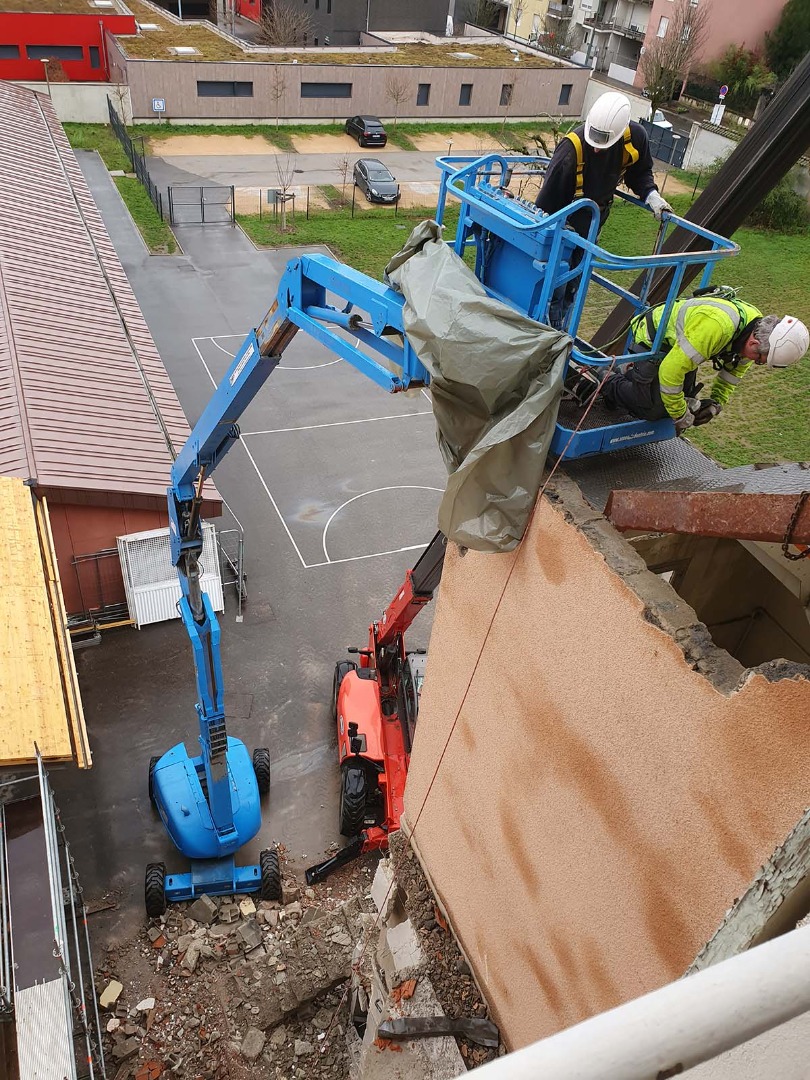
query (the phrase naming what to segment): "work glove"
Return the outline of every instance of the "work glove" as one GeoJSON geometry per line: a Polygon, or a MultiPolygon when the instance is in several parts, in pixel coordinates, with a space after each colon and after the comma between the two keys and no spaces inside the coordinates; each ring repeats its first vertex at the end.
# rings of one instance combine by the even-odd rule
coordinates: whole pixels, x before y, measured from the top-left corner
{"type": "Polygon", "coordinates": [[[657,221],[661,222],[662,213],[667,212],[672,213],[673,210],[669,203],[664,199],[656,189],[652,189],[645,200],[647,206],[651,209],[657,221]]]}
{"type": "Polygon", "coordinates": [[[695,416],[691,410],[687,408],[684,414],[679,418],[674,420],[675,431],[678,437],[694,424],[695,420],[695,416]]]}
{"type": "Polygon", "coordinates": [[[722,406],[718,403],[710,399],[704,399],[699,402],[699,408],[693,413],[694,417],[694,426],[701,426],[709,422],[722,412],[722,406]]]}

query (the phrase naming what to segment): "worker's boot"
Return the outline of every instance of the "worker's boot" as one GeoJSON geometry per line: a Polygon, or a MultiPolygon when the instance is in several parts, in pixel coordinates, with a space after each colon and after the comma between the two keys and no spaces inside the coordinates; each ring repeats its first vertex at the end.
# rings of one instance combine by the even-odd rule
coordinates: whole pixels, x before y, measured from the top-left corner
{"type": "Polygon", "coordinates": [[[599,376],[593,369],[570,360],[567,374],[564,381],[563,394],[563,400],[571,401],[580,407],[586,407],[602,385],[599,376]]]}

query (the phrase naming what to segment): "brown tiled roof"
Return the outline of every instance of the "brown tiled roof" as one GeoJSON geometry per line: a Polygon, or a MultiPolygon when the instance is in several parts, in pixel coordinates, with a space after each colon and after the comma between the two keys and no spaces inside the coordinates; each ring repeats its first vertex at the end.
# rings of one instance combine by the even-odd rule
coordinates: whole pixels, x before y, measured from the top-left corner
{"type": "Polygon", "coordinates": [[[0,82],[0,474],[36,480],[38,488],[75,501],[157,505],[164,499],[172,460],[170,445],[179,451],[189,434],[188,425],[145,321],[48,96],[0,82]]]}

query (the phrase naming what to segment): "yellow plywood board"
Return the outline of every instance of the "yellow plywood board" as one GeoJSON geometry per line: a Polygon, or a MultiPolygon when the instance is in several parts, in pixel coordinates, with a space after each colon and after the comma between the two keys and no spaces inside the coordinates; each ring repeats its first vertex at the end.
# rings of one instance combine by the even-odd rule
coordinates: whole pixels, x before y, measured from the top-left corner
{"type": "Polygon", "coordinates": [[[82,768],[91,765],[73,658],[68,637],[46,506],[33,500],[31,491],[19,479],[0,477],[0,700],[4,716],[0,725],[0,766],[34,761],[36,744],[45,760],[75,760],[82,768]]]}

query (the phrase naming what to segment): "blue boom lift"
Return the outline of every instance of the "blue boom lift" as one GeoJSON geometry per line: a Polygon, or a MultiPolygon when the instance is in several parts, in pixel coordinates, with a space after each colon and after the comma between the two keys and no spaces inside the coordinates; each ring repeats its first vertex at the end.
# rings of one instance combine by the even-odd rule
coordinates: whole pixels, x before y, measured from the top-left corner
{"type": "MultiPolygon", "coordinates": [[[[145,891],[147,914],[162,915],[168,901],[188,900],[200,895],[260,892],[263,898],[280,899],[281,886],[277,852],[264,850],[257,865],[236,867],[234,853],[257,834],[261,823],[260,798],[270,784],[270,752],[260,747],[251,758],[244,744],[226,733],[218,621],[199,580],[202,545],[201,503],[204,483],[239,436],[238,422],[300,328],[391,393],[429,384],[431,379],[404,335],[402,296],[385,285],[323,255],[297,257],[286,266],[274,304],[258,328],[248,336],[173,465],[168,497],[172,559],[181,580],[180,614],[191,641],[196,674],[201,754],[190,758],[182,742],[149,763],[149,791],[171,839],[192,864],[188,873],[168,875],[162,862],[147,865],[145,891]]],[[[666,268],[672,273],[666,304],[674,304],[688,266],[702,267],[701,287],[707,286],[715,262],[739,251],[731,241],[668,214],[651,256],[615,257],[596,244],[599,215],[595,202],[583,199],[550,216],[508,191],[513,175],[542,169],[549,159],[492,155],[480,158],[440,158],[441,182],[436,220],[441,224],[448,196],[460,200],[460,214],[454,245],[459,256],[474,247],[476,274],[490,294],[539,322],[546,322],[552,293],[570,280],[578,284],[567,326],[575,359],[594,367],[609,365],[611,357],[590,347],[576,334],[590,287],[597,285],[630,302],[637,313],[647,309],[647,295],[655,272],[666,268]],[[660,249],[670,223],[702,238],[706,251],[663,255],[660,249]],[[637,296],[607,275],[645,272],[644,286],[637,296]],[[591,215],[585,239],[567,227],[570,216],[583,208],[591,215]]],[[[649,423],[622,417],[619,422],[581,431],[558,424],[551,451],[577,457],[674,437],[670,420],[649,423]]],[[[666,321],[663,317],[649,355],[657,355],[666,321]]],[[[617,191],[617,195],[641,207],[638,201],[617,191]]]]}

